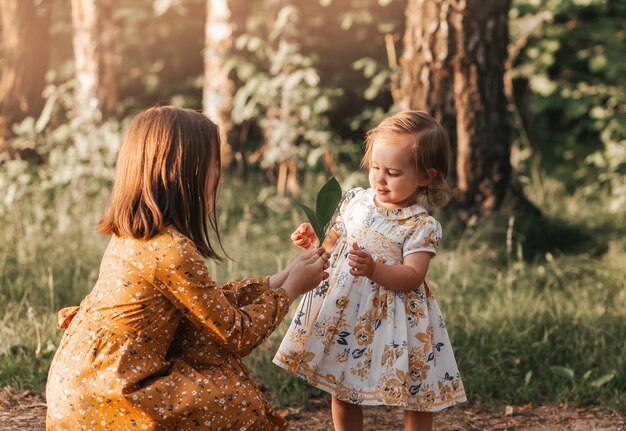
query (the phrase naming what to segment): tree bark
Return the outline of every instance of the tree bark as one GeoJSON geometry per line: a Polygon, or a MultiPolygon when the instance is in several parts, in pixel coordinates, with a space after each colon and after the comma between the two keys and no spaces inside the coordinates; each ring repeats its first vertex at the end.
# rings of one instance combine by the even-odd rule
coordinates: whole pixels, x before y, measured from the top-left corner
{"type": "Polygon", "coordinates": [[[8,141],[13,135],[11,128],[13,123],[18,122],[29,116],[39,116],[44,103],[43,92],[45,85],[45,74],[48,68],[49,50],[49,22],[48,11],[45,2],[40,4],[36,10],[33,0],[0,0],[0,21],[2,29],[2,42],[4,54],[4,63],[0,80],[0,154],[10,157],[14,156],[8,145],[8,141]]]}
{"type": "Polygon", "coordinates": [[[203,112],[220,126],[220,133],[222,144],[222,166],[228,166],[232,161],[232,147],[228,139],[232,126],[231,116],[234,85],[225,66],[225,59],[229,53],[232,45],[233,31],[233,25],[231,21],[231,14],[227,0],[206,0],[206,13],[204,63],[203,112]]]}
{"type": "Polygon", "coordinates": [[[504,67],[507,55],[508,35],[508,13],[511,0],[409,0],[407,8],[407,27],[404,40],[405,48],[403,59],[403,107],[428,111],[444,125],[449,132],[454,155],[453,172],[457,190],[457,204],[466,211],[466,215],[490,213],[499,207],[509,186],[511,169],[509,158],[511,146],[503,81],[504,67]]]}
{"type": "Polygon", "coordinates": [[[77,104],[78,115],[95,120],[115,114],[117,101],[117,88],[115,76],[115,59],[113,43],[113,21],[112,16],[113,6],[110,0],[71,0],[76,85],[75,90],[75,96],[77,104]]]}

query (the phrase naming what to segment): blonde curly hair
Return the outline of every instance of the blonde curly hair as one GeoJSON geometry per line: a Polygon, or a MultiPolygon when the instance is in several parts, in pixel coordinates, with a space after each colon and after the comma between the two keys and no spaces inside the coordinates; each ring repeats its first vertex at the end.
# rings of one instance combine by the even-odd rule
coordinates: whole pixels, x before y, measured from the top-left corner
{"type": "Polygon", "coordinates": [[[406,110],[387,118],[366,134],[365,142],[366,150],[361,163],[361,167],[371,168],[372,147],[377,137],[387,134],[395,134],[410,135],[414,137],[408,149],[412,160],[418,173],[424,173],[431,169],[435,170],[436,174],[432,181],[426,186],[418,186],[415,196],[415,203],[426,204],[430,206],[443,206],[448,202],[452,193],[452,189],[447,182],[450,168],[451,152],[448,134],[441,124],[424,111],[406,110]]]}

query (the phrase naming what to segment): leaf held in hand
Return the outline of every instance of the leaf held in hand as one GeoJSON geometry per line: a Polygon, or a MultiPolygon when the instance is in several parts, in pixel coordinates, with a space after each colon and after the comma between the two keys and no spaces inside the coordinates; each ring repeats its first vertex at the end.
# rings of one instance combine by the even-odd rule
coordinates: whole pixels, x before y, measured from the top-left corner
{"type": "Polygon", "coordinates": [[[293,202],[300,208],[304,211],[317,236],[319,237],[321,231],[320,226],[315,211],[304,204],[294,199],[293,202]]]}
{"type": "Polygon", "coordinates": [[[334,177],[331,177],[320,190],[317,195],[315,211],[300,202],[293,200],[294,203],[304,211],[318,238],[320,246],[323,242],[328,228],[334,214],[342,198],[342,193],[340,185],[334,177]]]}

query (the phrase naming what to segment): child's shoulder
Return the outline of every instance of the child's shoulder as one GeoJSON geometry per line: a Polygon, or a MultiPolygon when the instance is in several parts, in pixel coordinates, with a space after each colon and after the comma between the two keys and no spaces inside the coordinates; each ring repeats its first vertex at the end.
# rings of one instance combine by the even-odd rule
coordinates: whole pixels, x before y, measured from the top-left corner
{"type": "Polygon", "coordinates": [[[440,238],[442,233],[442,228],[440,222],[434,217],[428,214],[428,213],[423,207],[420,211],[416,211],[413,217],[411,217],[404,223],[410,227],[408,234],[410,236],[417,234],[423,235],[428,233],[432,233],[438,238],[440,238]]]}
{"type": "Polygon", "coordinates": [[[366,192],[366,189],[365,189],[361,187],[356,187],[349,190],[345,193],[344,198],[347,201],[352,200],[353,198],[366,192]]]}

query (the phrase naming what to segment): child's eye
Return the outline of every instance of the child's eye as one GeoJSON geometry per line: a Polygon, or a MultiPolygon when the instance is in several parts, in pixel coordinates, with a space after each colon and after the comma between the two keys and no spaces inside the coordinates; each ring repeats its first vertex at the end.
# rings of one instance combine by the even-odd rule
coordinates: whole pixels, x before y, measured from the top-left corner
{"type": "Polygon", "coordinates": [[[376,166],[372,166],[372,168],[370,169],[376,170],[380,169],[376,166]]]}
{"type": "Polygon", "coordinates": [[[391,177],[395,177],[399,176],[399,173],[394,172],[390,172],[387,174],[391,177]]]}

